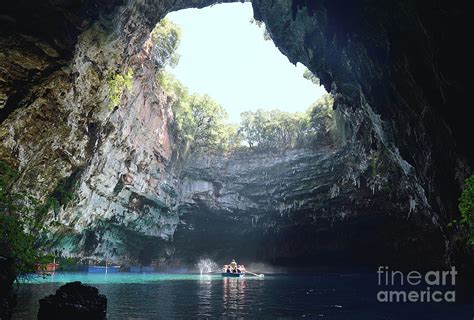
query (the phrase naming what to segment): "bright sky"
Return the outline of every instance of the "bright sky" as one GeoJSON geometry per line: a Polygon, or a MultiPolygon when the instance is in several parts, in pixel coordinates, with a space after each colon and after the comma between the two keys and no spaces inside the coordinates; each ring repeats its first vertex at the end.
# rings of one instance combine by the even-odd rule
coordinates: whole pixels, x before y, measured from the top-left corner
{"type": "Polygon", "coordinates": [[[175,68],[170,70],[190,91],[202,94],[207,93],[227,110],[231,122],[239,122],[241,112],[248,110],[265,109],[278,109],[286,111],[304,111],[319,97],[325,93],[324,89],[303,78],[304,66],[300,63],[295,67],[275,46],[272,41],[264,41],[263,29],[249,22],[254,14],[250,3],[217,4],[203,9],[188,9],[170,13],[166,16],[182,28],[182,38],[178,52],[181,56],[179,63],[175,68]]]}

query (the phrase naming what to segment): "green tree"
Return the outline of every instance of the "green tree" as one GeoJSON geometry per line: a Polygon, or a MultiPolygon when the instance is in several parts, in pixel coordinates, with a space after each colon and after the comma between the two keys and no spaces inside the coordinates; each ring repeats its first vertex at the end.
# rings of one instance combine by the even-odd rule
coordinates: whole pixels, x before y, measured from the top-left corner
{"type": "Polygon", "coordinates": [[[38,262],[41,262],[42,255],[39,249],[41,242],[41,237],[44,230],[42,223],[42,219],[48,210],[47,206],[43,205],[33,197],[21,192],[14,191],[12,186],[19,174],[6,163],[0,160],[0,255],[5,258],[13,260],[15,274],[20,275],[34,271],[38,262]]]}
{"type": "Polygon", "coordinates": [[[239,131],[242,135],[243,139],[251,148],[268,149],[289,149],[299,147],[309,146],[315,143],[326,143],[331,142],[326,139],[331,128],[333,119],[332,114],[332,104],[330,98],[325,98],[313,104],[306,112],[285,112],[278,110],[264,110],[260,109],[254,112],[248,111],[241,113],[241,124],[239,131]]]}
{"type": "Polygon", "coordinates": [[[241,134],[238,129],[239,129],[239,125],[235,124],[225,124],[219,129],[219,133],[218,150],[227,151],[227,152],[235,150],[242,147],[243,138],[241,134]]]}
{"type": "Polygon", "coordinates": [[[257,121],[256,117],[256,113],[249,111],[240,113],[241,123],[239,131],[242,135],[247,143],[252,148],[257,145],[260,140],[260,136],[261,134],[256,122],[257,121]]]}
{"type": "Polygon", "coordinates": [[[474,175],[472,175],[465,180],[465,187],[459,199],[459,210],[461,214],[461,221],[460,221],[462,225],[466,226],[468,233],[468,240],[470,244],[474,244],[474,175]]]}
{"type": "Polygon", "coordinates": [[[193,94],[189,99],[189,104],[191,111],[193,121],[192,123],[191,134],[194,141],[194,145],[199,148],[219,148],[221,140],[219,136],[225,126],[224,121],[227,117],[227,113],[221,105],[216,102],[208,95],[203,95],[193,94]]]}
{"type": "Polygon", "coordinates": [[[172,74],[163,70],[158,70],[156,78],[158,84],[166,94],[176,101],[187,98],[189,96],[189,92],[187,88],[180,83],[172,74]]]}
{"type": "Polygon", "coordinates": [[[132,89],[133,81],[133,71],[130,67],[126,74],[114,74],[108,78],[109,92],[109,108],[112,109],[120,105],[121,99],[123,93],[132,89]]]}
{"type": "Polygon", "coordinates": [[[223,108],[210,97],[206,95],[190,94],[187,88],[182,85],[174,76],[163,70],[158,70],[157,75],[157,83],[172,100],[172,108],[174,116],[178,139],[192,141],[192,149],[223,150],[230,151],[246,144],[251,148],[266,149],[286,149],[332,143],[332,137],[331,133],[334,129],[335,123],[333,108],[333,99],[331,95],[326,95],[317,101],[305,112],[285,112],[278,110],[266,110],[248,111],[241,113],[241,121],[240,126],[226,124],[227,114],[223,108]]]}
{"type": "Polygon", "coordinates": [[[335,120],[333,106],[334,100],[331,94],[325,94],[319,99],[311,106],[309,111],[311,120],[311,125],[315,132],[318,140],[328,142],[331,140],[331,134],[335,127],[335,120]]]}
{"type": "Polygon", "coordinates": [[[172,67],[176,66],[179,61],[179,56],[176,51],[179,46],[181,37],[181,31],[180,27],[176,24],[170,21],[166,17],[157,24],[151,33],[151,38],[153,45],[153,49],[152,53],[158,67],[162,68],[168,65],[172,67]]]}
{"type": "Polygon", "coordinates": [[[189,94],[188,89],[181,84],[175,77],[167,72],[160,70],[157,74],[157,81],[160,86],[167,95],[173,99],[172,107],[179,140],[192,140],[192,149],[223,150],[229,150],[231,145],[238,145],[240,137],[235,127],[226,123],[227,114],[223,107],[207,95],[189,94]]]}

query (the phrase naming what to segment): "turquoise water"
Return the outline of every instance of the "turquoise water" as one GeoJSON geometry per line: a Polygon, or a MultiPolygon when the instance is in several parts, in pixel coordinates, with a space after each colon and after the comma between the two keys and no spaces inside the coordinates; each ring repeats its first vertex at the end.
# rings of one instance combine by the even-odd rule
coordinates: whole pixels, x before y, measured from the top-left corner
{"type": "MultiPolygon", "coordinates": [[[[189,274],[175,274],[153,273],[113,273],[109,274],[95,273],[58,273],[51,276],[42,277],[34,275],[24,283],[31,284],[62,283],[65,283],[73,281],[80,281],[86,284],[138,284],[153,283],[167,281],[182,281],[186,280],[195,281],[222,280],[221,274],[209,275],[189,274]]],[[[247,277],[247,279],[257,280],[262,279],[255,277],[247,277]]],[[[267,276],[267,278],[271,278],[271,276],[267,276]]]]}
{"type": "Polygon", "coordinates": [[[472,319],[474,315],[474,305],[458,303],[454,304],[430,304],[426,303],[408,304],[379,304],[376,299],[376,280],[372,274],[326,274],[304,275],[267,275],[263,278],[252,277],[238,278],[223,278],[219,275],[173,274],[138,274],[124,273],[112,274],[60,273],[50,277],[42,278],[37,277],[21,284],[17,291],[19,303],[15,311],[13,319],[36,319],[39,305],[38,300],[54,292],[58,287],[67,282],[78,281],[95,286],[108,298],[108,319],[291,319],[430,319],[472,319]]]}

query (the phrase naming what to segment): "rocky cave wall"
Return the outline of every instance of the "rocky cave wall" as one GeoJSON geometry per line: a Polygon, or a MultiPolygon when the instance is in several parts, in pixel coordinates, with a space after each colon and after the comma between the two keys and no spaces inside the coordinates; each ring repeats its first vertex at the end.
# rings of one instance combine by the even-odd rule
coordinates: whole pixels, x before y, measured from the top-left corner
{"type": "Polygon", "coordinates": [[[281,154],[250,155],[250,160],[239,155],[229,157],[193,155],[187,160],[187,147],[174,139],[170,101],[156,85],[154,64],[150,56],[149,31],[167,12],[188,7],[203,7],[217,1],[98,1],[19,2],[15,4],[3,4],[1,16],[0,76],[0,158],[10,163],[21,172],[17,185],[44,199],[64,180],[73,187],[75,198],[58,211],[49,213],[48,222],[55,221],[51,243],[67,254],[143,263],[156,259],[161,263],[180,264],[206,253],[220,259],[231,252],[276,263],[302,263],[302,257],[311,257],[308,261],[410,264],[415,265],[441,265],[453,258],[446,223],[456,216],[456,204],[463,178],[469,173],[472,162],[464,114],[471,80],[467,76],[472,69],[471,53],[457,33],[467,23],[466,10],[454,10],[447,5],[425,1],[282,1],[256,0],[252,2],[256,18],[264,21],[277,47],[293,62],[301,61],[318,76],[325,87],[335,95],[339,122],[345,133],[345,144],[339,148],[323,150],[296,150],[281,154]],[[109,108],[110,76],[126,73],[130,67],[133,71],[133,88],[122,95],[119,108],[109,108]],[[219,241],[224,234],[246,237],[240,245],[219,241]],[[452,50],[462,57],[453,58],[452,50]]]}

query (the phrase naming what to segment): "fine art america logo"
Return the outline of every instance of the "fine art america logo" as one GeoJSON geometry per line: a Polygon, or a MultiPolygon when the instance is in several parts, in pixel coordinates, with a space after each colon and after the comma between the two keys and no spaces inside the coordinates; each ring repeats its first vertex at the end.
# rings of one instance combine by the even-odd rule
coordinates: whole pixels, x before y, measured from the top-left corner
{"type": "Polygon", "coordinates": [[[377,301],[382,302],[455,302],[455,290],[451,290],[455,285],[457,272],[454,266],[449,271],[430,271],[423,273],[416,271],[412,271],[404,273],[400,271],[391,270],[386,266],[379,266],[377,273],[378,275],[378,285],[380,290],[377,293],[377,301]]]}

